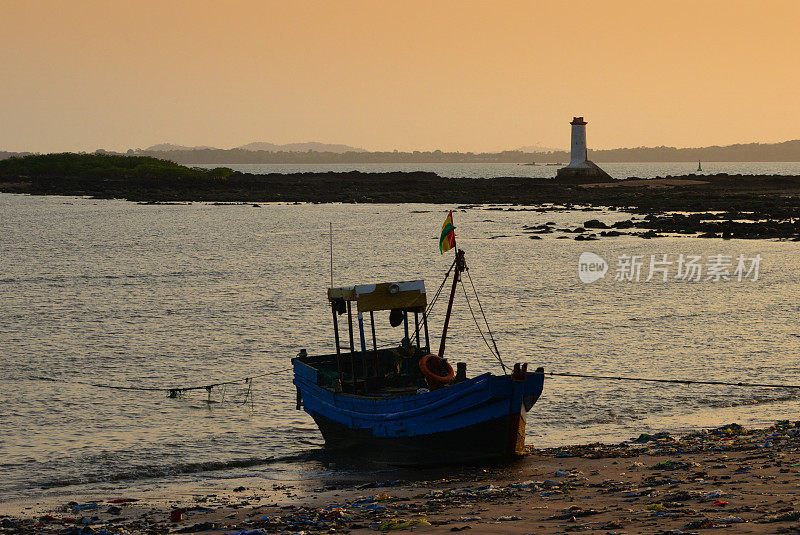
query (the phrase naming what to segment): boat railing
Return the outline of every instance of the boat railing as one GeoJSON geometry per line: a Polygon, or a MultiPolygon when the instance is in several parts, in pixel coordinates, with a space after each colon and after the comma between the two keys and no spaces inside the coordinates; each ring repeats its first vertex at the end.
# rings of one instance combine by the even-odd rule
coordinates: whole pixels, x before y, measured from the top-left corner
{"type": "Polygon", "coordinates": [[[400,346],[391,348],[381,348],[369,351],[365,354],[359,351],[349,351],[333,354],[298,357],[299,361],[316,370],[317,374],[316,382],[318,386],[337,392],[367,395],[393,388],[406,390],[410,388],[416,389],[420,384],[421,376],[418,365],[419,359],[428,352],[428,347],[400,346]]]}

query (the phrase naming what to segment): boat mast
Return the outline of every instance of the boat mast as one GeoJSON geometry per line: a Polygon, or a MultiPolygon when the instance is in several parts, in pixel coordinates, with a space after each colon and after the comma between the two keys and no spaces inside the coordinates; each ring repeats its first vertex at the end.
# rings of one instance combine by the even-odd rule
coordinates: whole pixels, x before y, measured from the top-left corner
{"type": "Polygon", "coordinates": [[[330,286],[332,289],[334,284],[333,269],[333,239],[332,222],[330,222],[329,225],[330,261],[330,279],[331,283],[330,286]]]}
{"type": "Polygon", "coordinates": [[[454,275],[453,282],[443,329],[438,355],[440,358],[444,358],[444,354],[448,327],[455,295],[461,272],[466,268],[463,250],[458,249],[456,253],[454,275]]]}

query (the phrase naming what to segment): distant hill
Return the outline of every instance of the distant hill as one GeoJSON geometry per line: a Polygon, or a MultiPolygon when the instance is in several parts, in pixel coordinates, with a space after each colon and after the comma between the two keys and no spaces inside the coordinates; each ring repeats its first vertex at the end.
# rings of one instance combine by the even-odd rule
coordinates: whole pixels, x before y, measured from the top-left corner
{"type": "Polygon", "coordinates": [[[679,148],[663,146],[653,147],[643,147],[596,150],[589,149],[589,158],[596,162],[686,162],[699,160],[713,162],[795,162],[800,161],[800,140],[792,140],[778,143],[754,143],[688,148],[679,148]]]}
{"type": "MultiPolygon", "coordinates": [[[[341,144],[329,144],[317,142],[313,142],[282,144],[277,144],[266,142],[252,142],[229,150],[236,150],[278,152],[329,152],[339,154],[349,152],[366,152],[364,149],[341,144]]],[[[169,143],[161,143],[146,148],[142,150],[137,149],[136,153],[183,151],[222,150],[227,150],[209,146],[187,146],[169,143]]]]}
{"type": "MultiPolygon", "coordinates": [[[[210,149],[186,151],[144,151],[135,153],[170,160],[187,165],[198,164],[273,164],[295,163],[302,164],[414,163],[564,163],[569,161],[569,152],[563,150],[544,152],[509,151],[485,153],[429,151],[401,152],[397,151],[367,152],[362,150],[343,152],[312,150],[258,150],[237,148],[233,149],[210,149]]],[[[596,163],[621,162],[705,162],[800,162],[800,139],[780,143],[764,144],[756,143],[692,148],[658,147],[643,147],[597,150],[589,150],[589,158],[596,163]]]]}
{"type": "Polygon", "coordinates": [[[161,144],[157,144],[144,149],[144,151],[188,151],[195,150],[214,149],[214,147],[208,146],[192,146],[192,147],[166,143],[161,144]]]}
{"type": "MultiPolygon", "coordinates": [[[[537,161],[553,153],[531,155],[517,151],[507,151],[500,153],[454,153],[438,151],[415,152],[377,152],[355,151],[343,152],[246,150],[241,148],[227,149],[211,149],[192,151],[139,151],[134,154],[170,160],[184,165],[207,164],[324,164],[392,163],[530,163],[533,159],[537,161]]],[[[559,161],[566,161],[563,156],[559,161]]]]}
{"type": "Polygon", "coordinates": [[[556,152],[563,151],[563,149],[549,147],[539,144],[535,144],[517,148],[516,151],[527,153],[541,153],[556,152]]]}
{"type": "Polygon", "coordinates": [[[235,148],[244,150],[253,151],[286,152],[330,152],[335,153],[358,152],[367,152],[363,149],[340,144],[328,144],[316,142],[295,143],[279,145],[267,142],[254,142],[235,148]]]}
{"type": "MultiPolygon", "coordinates": [[[[274,164],[296,163],[303,164],[411,163],[564,163],[569,161],[569,152],[564,150],[553,150],[541,152],[547,148],[537,145],[520,148],[525,150],[474,153],[469,152],[417,151],[407,152],[393,151],[371,152],[343,145],[332,145],[320,143],[301,143],[281,145],[266,143],[252,143],[233,149],[200,148],[166,144],[156,145],[144,150],[129,150],[126,154],[130,156],[149,156],[187,165],[200,164],[274,164]]],[[[755,143],[689,148],[679,148],[663,146],[589,150],[589,158],[596,163],[621,162],[709,162],[800,162],[800,139],[776,143],[755,143]]],[[[0,151],[0,160],[26,154],[0,151]]],[[[122,154],[99,150],[98,153],[122,154]]]]}
{"type": "Polygon", "coordinates": [[[0,160],[1,160],[13,157],[21,157],[33,154],[29,152],[14,152],[0,151],[0,160]]]}

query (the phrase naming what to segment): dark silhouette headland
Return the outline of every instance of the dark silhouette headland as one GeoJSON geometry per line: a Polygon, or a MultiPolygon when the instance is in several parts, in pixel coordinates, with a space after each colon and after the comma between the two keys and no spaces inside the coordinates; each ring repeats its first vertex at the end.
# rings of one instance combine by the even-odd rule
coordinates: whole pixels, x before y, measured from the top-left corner
{"type": "Polygon", "coordinates": [[[800,176],[738,175],[691,175],[650,179],[600,180],[590,183],[582,180],[513,177],[493,178],[445,178],[429,172],[362,173],[358,171],[259,175],[236,172],[228,168],[204,169],[192,168],[152,157],[65,153],[8,158],[0,162],[0,192],[25,194],[86,196],[102,199],[116,198],[145,203],[184,202],[306,202],[486,204],[536,205],[550,203],[563,207],[580,206],[608,207],[647,215],[646,221],[631,226],[648,228],[656,232],[703,232],[710,236],[752,238],[795,238],[800,236],[800,176]],[[675,211],[696,213],[690,216],[667,214],[675,211]]]}

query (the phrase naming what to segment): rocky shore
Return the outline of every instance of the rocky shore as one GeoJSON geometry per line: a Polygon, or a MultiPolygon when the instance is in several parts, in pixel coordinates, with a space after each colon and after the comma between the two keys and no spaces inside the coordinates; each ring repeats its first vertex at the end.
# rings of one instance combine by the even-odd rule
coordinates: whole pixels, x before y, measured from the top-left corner
{"type": "Polygon", "coordinates": [[[383,531],[502,533],[567,533],[578,532],[674,534],[703,533],[797,533],[800,528],[800,495],[797,490],[797,478],[800,471],[800,422],[781,421],[768,428],[747,430],[736,423],[675,438],[665,433],[644,434],[617,445],[592,444],[532,450],[522,459],[509,465],[418,472],[419,479],[395,480],[388,479],[357,484],[326,485],[274,484],[271,488],[239,487],[212,494],[196,492],[157,501],[137,496],[71,501],[67,496],[59,506],[29,514],[0,517],[0,533],[116,534],[129,533],[223,533],[241,535],[260,535],[270,533],[363,533],[383,531]]]}
{"type": "Polygon", "coordinates": [[[606,223],[598,219],[587,220],[581,225],[570,228],[558,228],[552,223],[523,227],[523,233],[529,234],[531,239],[541,239],[542,234],[556,234],[558,239],[570,238],[569,234],[574,234],[573,240],[583,241],[622,236],[635,236],[646,239],[658,238],[670,235],[685,235],[703,238],[740,239],[777,239],[800,241],[800,220],[775,220],[770,217],[752,213],[712,213],[701,212],[688,214],[649,214],[642,218],[606,223]]]}
{"type": "Polygon", "coordinates": [[[151,178],[147,174],[75,176],[48,170],[37,175],[9,173],[0,166],[0,192],[42,195],[71,195],[123,199],[140,202],[296,202],[498,204],[534,205],[548,203],[562,205],[585,205],[635,209],[640,213],[720,211],[761,213],[786,218],[796,213],[800,196],[800,176],[762,176],[726,175],[674,177],[670,178],[615,180],[599,183],[583,183],[565,180],[510,177],[486,179],[480,178],[445,178],[429,172],[392,172],[382,173],[340,172],[255,175],[235,172],[224,178],[203,174],[180,176],[162,172],[151,178]]]}
{"type": "Polygon", "coordinates": [[[0,192],[37,195],[64,195],[127,200],[148,204],[186,202],[246,203],[277,202],[405,203],[541,205],[551,206],[545,210],[579,207],[603,207],[648,216],[642,221],[631,221],[629,227],[597,228],[594,237],[612,236],[640,228],[642,237],[658,237],[661,233],[698,234],[704,237],[757,239],[794,239],[800,237],[800,176],[766,175],[695,175],[587,182],[579,179],[491,178],[444,178],[430,172],[398,172],[380,173],[342,172],[252,175],[222,168],[213,170],[192,169],[150,158],[137,163],[136,157],[83,155],[46,155],[0,160],[0,192]]]}

